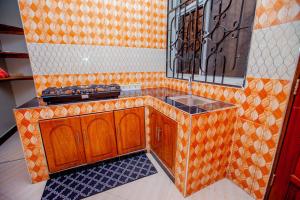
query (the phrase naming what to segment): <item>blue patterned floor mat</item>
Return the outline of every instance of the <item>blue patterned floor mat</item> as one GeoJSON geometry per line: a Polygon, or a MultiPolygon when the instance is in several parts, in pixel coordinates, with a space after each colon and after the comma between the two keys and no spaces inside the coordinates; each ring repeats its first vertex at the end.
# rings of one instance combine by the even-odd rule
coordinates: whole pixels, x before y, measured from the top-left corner
{"type": "Polygon", "coordinates": [[[106,162],[83,169],[66,175],[62,175],[58,177],[50,179],[47,181],[42,197],[43,200],[75,200],[85,198],[93,195],[113,188],[136,180],[153,174],[157,173],[157,171],[146,155],[144,153],[124,158],[122,158],[119,160],[111,162],[106,162]]]}

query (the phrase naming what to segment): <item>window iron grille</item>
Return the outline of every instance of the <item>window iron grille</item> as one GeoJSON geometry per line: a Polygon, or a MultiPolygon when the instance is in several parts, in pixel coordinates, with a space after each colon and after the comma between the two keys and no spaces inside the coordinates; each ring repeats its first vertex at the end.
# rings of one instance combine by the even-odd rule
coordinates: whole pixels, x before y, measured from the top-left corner
{"type": "Polygon", "coordinates": [[[198,81],[226,85],[239,86],[243,86],[246,74],[247,66],[255,10],[256,0],[208,0],[204,1],[198,0],[177,1],[171,0],[168,3],[167,65],[167,77],[182,79],[188,79],[191,75],[194,81],[198,81]]]}

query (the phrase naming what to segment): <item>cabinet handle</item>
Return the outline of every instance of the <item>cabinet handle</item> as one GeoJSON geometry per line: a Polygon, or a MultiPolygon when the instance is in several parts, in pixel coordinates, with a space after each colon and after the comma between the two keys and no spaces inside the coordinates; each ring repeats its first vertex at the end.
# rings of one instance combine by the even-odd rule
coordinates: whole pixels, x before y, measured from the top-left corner
{"type": "Polygon", "coordinates": [[[119,134],[120,134],[119,131],[120,133],[119,129],[118,125],[117,127],[116,125],[116,133],[119,134]]]}
{"type": "Polygon", "coordinates": [[[84,129],[83,134],[83,135],[85,142],[88,142],[87,133],[84,129]]]}
{"type": "Polygon", "coordinates": [[[80,145],[80,137],[79,139],[80,136],[78,131],[77,133],[77,137],[76,137],[78,145],[79,143],[80,145]]]}
{"type": "Polygon", "coordinates": [[[158,126],[158,128],[157,131],[158,129],[157,133],[158,137],[158,141],[160,141],[160,130],[161,130],[158,126]]]}

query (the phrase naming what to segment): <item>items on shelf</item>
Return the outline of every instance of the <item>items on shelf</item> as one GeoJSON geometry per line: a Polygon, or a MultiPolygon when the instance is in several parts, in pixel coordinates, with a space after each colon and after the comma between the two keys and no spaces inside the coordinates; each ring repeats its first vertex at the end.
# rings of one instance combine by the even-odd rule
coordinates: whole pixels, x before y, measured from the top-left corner
{"type": "Polygon", "coordinates": [[[0,78],[5,78],[9,77],[9,75],[4,69],[0,68],[0,78]]]}

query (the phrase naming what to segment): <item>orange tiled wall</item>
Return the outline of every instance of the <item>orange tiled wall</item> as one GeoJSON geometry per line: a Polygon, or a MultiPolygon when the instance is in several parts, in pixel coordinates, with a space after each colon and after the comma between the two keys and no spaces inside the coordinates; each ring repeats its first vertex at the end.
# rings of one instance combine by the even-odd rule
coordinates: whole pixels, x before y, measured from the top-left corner
{"type": "Polygon", "coordinates": [[[36,1],[20,0],[19,5],[23,22],[27,43],[73,44],[109,46],[138,47],[141,48],[165,48],[166,34],[166,1],[158,0],[133,0],[119,1],[115,0],[105,1],[95,1],[89,0],[85,1],[75,0],[65,0],[61,1],[51,0],[42,0],[36,1]]]}
{"type": "Polygon", "coordinates": [[[152,87],[157,86],[156,76],[150,78],[141,72],[160,72],[164,71],[164,63],[166,39],[166,10],[167,2],[164,0],[136,0],[120,1],[116,0],[106,1],[94,1],[66,0],[62,1],[50,0],[42,0],[36,1],[24,0],[20,0],[19,5],[34,78],[37,94],[39,97],[42,91],[47,86],[61,86],[73,84],[79,85],[97,82],[115,82],[125,84],[141,81],[143,87],[148,87],[150,79],[156,83],[152,87]],[[140,74],[136,76],[135,72],[140,74]]]}
{"type": "Polygon", "coordinates": [[[232,135],[234,134],[235,122],[237,117],[236,108],[232,108],[224,110],[202,114],[192,116],[192,129],[190,139],[189,156],[187,184],[186,194],[189,195],[217,181],[226,177],[229,164],[229,159],[231,151],[232,141],[232,135]]]}
{"type": "Polygon", "coordinates": [[[254,28],[259,29],[268,27],[281,24],[290,22],[300,20],[299,8],[299,4],[300,4],[298,0],[273,0],[271,1],[257,0],[257,4],[255,20],[255,24],[254,28]]]}
{"type": "Polygon", "coordinates": [[[123,85],[134,83],[141,83],[142,88],[149,88],[162,87],[164,84],[164,72],[124,72],[122,73],[107,73],[85,74],[67,74],[45,75],[35,75],[34,78],[37,94],[37,96],[41,96],[43,90],[49,87],[62,87],[76,85],[102,84],[108,84],[115,83],[123,85]]]}
{"type": "MultiPolygon", "coordinates": [[[[204,187],[216,181],[225,176],[223,172],[226,171],[226,176],[256,199],[262,199],[264,195],[271,170],[275,154],[290,90],[290,80],[284,80],[264,78],[247,77],[246,88],[237,88],[193,82],[193,94],[227,102],[235,104],[239,107],[233,112],[237,114],[237,122],[232,132],[235,121],[235,115],[228,113],[229,123],[226,129],[230,131],[221,132],[224,144],[231,145],[228,149],[224,149],[224,154],[231,153],[226,163],[224,160],[222,167],[216,168],[211,167],[221,163],[215,160],[218,154],[216,151],[205,151],[204,147],[211,140],[211,130],[218,132],[218,120],[222,121],[225,113],[212,113],[213,117],[208,112],[208,116],[202,115],[192,117],[193,127],[191,134],[188,165],[189,165],[186,189],[188,195],[198,191],[204,187]],[[209,169],[212,175],[204,176],[199,175],[204,171],[209,169]],[[215,124],[210,124],[204,120],[210,117],[214,119],[215,124]],[[206,153],[212,156],[207,159],[203,159],[206,153]],[[196,146],[200,146],[195,154],[196,146]],[[198,134],[198,139],[195,138],[198,134]]],[[[177,90],[187,91],[187,81],[169,79],[165,82],[167,86],[177,90]]]]}

